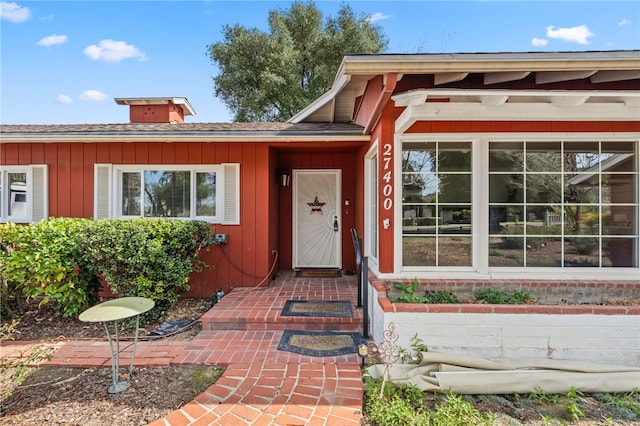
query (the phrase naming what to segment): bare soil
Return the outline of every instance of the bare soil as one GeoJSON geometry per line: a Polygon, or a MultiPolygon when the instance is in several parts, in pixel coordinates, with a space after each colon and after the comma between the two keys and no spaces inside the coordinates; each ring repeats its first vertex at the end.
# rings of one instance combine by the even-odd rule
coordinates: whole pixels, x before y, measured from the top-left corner
{"type": "MultiPolygon", "coordinates": [[[[4,391],[13,388],[10,397],[3,397],[0,407],[0,425],[67,425],[120,426],[145,425],[167,415],[193,399],[217,380],[224,369],[210,366],[169,366],[171,367],[134,368],[128,389],[120,393],[111,394],[107,391],[112,382],[111,368],[92,368],[44,367],[31,369],[26,379],[20,386],[16,387],[3,375],[0,389],[4,391]]],[[[54,315],[52,309],[46,305],[38,309],[36,304],[30,304],[27,311],[20,319],[14,339],[27,341],[40,340],[45,348],[47,343],[68,339],[105,339],[105,330],[101,324],[84,323],[76,319],[63,319],[54,315]]],[[[203,300],[182,299],[171,310],[165,321],[176,321],[185,319],[198,320],[206,310],[203,300]]],[[[162,338],[171,339],[191,340],[201,328],[196,324],[185,331],[162,338]]],[[[158,330],[162,320],[145,326],[140,332],[141,337],[158,330]]],[[[3,317],[3,323],[11,320],[3,317]]],[[[120,380],[128,380],[124,375],[120,380]]]]}

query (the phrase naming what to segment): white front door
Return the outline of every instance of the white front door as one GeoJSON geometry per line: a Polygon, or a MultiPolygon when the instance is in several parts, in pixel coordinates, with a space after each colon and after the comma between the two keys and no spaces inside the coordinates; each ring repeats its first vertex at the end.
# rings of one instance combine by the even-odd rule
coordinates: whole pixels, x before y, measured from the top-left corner
{"type": "Polygon", "coordinates": [[[341,170],[293,170],[293,268],[334,268],[341,269],[341,219],[340,202],[341,170]]]}

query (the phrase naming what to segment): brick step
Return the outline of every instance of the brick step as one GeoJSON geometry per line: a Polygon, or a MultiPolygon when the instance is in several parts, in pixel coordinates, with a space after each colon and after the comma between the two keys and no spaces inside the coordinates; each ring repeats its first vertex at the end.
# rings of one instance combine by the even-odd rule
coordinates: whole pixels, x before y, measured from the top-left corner
{"type": "Polygon", "coordinates": [[[295,330],[306,330],[310,331],[321,330],[359,331],[363,328],[361,318],[308,317],[279,317],[278,319],[270,321],[242,318],[228,319],[217,318],[213,316],[201,318],[202,324],[202,329],[207,331],[226,330],[284,330],[288,329],[295,330]]]}

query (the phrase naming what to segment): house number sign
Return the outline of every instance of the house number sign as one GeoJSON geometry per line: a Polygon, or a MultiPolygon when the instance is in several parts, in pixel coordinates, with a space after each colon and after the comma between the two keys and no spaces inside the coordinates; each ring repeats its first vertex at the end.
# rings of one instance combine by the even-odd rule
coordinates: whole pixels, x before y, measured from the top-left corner
{"type": "Polygon", "coordinates": [[[383,179],[384,185],[382,190],[383,194],[383,206],[384,210],[389,211],[393,208],[393,196],[392,173],[391,166],[393,158],[393,149],[391,144],[387,143],[388,144],[384,144],[382,161],[383,163],[383,179]]]}

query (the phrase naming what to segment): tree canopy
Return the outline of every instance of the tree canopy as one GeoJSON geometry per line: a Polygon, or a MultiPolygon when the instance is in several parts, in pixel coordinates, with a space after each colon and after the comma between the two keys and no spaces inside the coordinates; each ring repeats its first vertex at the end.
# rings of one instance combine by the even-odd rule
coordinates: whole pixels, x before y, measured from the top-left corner
{"type": "Polygon", "coordinates": [[[233,120],[242,122],[261,121],[285,121],[329,89],[343,56],[351,54],[369,54],[380,53],[386,49],[388,41],[381,28],[373,23],[365,16],[357,16],[349,5],[342,4],[336,17],[324,17],[313,2],[294,2],[288,10],[270,10],[268,19],[269,33],[253,28],[246,28],[238,24],[223,26],[224,40],[207,46],[208,56],[219,69],[219,74],[213,78],[215,95],[220,97],[233,114],[233,120]]]}

